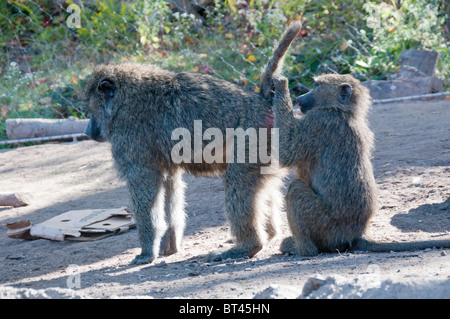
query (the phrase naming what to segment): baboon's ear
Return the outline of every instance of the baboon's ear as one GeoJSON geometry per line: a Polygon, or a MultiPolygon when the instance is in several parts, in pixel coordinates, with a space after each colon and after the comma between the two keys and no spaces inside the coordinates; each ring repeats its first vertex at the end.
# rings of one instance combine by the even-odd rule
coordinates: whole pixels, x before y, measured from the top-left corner
{"type": "Polygon", "coordinates": [[[99,92],[103,94],[107,102],[114,97],[116,88],[114,82],[113,82],[109,80],[104,80],[102,81],[101,81],[97,88],[99,92]]]}
{"type": "Polygon", "coordinates": [[[350,84],[345,83],[340,86],[340,93],[338,98],[340,102],[345,103],[349,102],[352,92],[352,88],[350,84]]]}
{"type": "Polygon", "coordinates": [[[111,106],[111,102],[114,97],[116,92],[116,88],[115,83],[111,81],[106,79],[101,81],[98,86],[97,89],[100,94],[102,94],[105,100],[105,109],[107,113],[107,114],[111,115],[112,111],[111,106]]]}

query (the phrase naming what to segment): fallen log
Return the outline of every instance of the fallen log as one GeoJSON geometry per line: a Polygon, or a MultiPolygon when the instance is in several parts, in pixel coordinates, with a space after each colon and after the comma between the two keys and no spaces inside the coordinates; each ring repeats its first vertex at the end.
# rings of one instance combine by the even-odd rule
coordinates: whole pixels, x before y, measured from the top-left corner
{"type": "Polygon", "coordinates": [[[36,143],[54,141],[70,141],[75,142],[87,139],[89,139],[89,136],[83,133],[78,133],[74,134],[70,134],[53,136],[40,137],[11,140],[6,140],[0,141],[0,146],[3,145],[14,144],[18,144],[20,145],[24,143],[34,142],[36,143]]]}
{"type": "Polygon", "coordinates": [[[12,140],[21,139],[41,137],[83,133],[87,125],[89,120],[80,120],[73,117],[66,119],[43,119],[39,118],[33,119],[6,119],[6,130],[8,139],[12,140]]]}

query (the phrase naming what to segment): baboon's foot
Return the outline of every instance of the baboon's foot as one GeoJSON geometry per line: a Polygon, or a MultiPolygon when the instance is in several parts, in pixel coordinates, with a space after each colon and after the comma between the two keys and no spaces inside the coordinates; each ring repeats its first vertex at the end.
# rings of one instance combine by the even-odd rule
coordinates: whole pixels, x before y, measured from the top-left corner
{"type": "Polygon", "coordinates": [[[174,254],[178,252],[178,246],[177,248],[175,237],[171,234],[173,233],[169,233],[169,235],[165,236],[163,239],[163,243],[161,252],[161,255],[168,256],[174,254]]]}
{"type": "Polygon", "coordinates": [[[270,241],[276,237],[278,233],[278,229],[273,225],[267,225],[266,227],[266,231],[268,236],[267,241],[270,241]]]}
{"type": "Polygon", "coordinates": [[[281,246],[281,251],[288,254],[292,255],[307,256],[315,256],[319,254],[319,250],[318,249],[314,243],[310,241],[305,241],[301,243],[297,243],[293,237],[291,236],[292,237],[285,238],[282,243],[281,246]]]}
{"type": "Polygon", "coordinates": [[[136,255],[136,257],[131,261],[131,265],[135,265],[148,264],[153,262],[155,258],[156,257],[149,255],[151,254],[139,254],[141,255],[136,255]]]}
{"type": "Polygon", "coordinates": [[[252,257],[262,249],[262,246],[256,246],[249,249],[247,247],[247,249],[239,247],[234,247],[230,249],[226,250],[222,250],[214,252],[207,256],[206,259],[208,262],[212,262],[224,260],[229,259],[235,259],[247,257],[251,258],[252,257]]]}
{"type": "Polygon", "coordinates": [[[169,256],[178,252],[178,249],[175,247],[170,246],[166,246],[161,252],[161,255],[165,256],[169,256]]]}
{"type": "Polygon", "coordinates": [[[284,239],[281,244],[281,248],[280,248],[283,253],[293,255],[295,254],[295,242],[293,238],[294,237],[288,237],[284,239]]]}

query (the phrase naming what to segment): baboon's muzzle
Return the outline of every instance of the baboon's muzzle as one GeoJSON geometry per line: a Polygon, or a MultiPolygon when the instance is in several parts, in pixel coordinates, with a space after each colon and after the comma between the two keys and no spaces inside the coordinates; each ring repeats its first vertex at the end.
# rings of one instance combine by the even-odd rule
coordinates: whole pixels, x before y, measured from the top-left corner
{"type": "Polygon", "coordinates": [[[300,96],[295,99],[295,103],[299,105],[301,110],[304,114],[308,111],[313,108],[314,104],[313,94],[313,90],[309,92],[304,94],[300,96]]]}
{"type": "Polygon", "coordinates": [[[103,142],[106,140],[102,137],[100,129],[97,124],[97,122],[94,117],[91,117],[87,126],[84,132],[84,134],[88,135],[90,138],[98,142],[103,142]]]}

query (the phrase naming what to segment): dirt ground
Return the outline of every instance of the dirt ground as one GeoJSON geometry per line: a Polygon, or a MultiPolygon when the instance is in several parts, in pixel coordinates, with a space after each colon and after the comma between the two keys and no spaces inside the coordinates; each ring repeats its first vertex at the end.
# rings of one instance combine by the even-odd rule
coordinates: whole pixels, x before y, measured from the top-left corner
{"type": "MultiPolygon", "coordinates": [[[[404,295],[394,294],[394,284],[417,285],[428,285],[425,298],[449,298],[450,259],[448,250],[430,249],[423,251],[378,253],[363,252],[332,254],[323,254],[311,259],[280,254],[279,247],[282,239],[290,234],[284,215],[282,234],[253,258],[210,263],[205,262],[203,257],[214,250],[230,246],[230,233],[224,210],[224,190],[221,178],[196,178],[185,174],[188,186],[186,211],[188,218],[181,252],[168,257],[160,257],[151,265],[129,266],[130,261],[140,252],[136,229],[114,236],[91,242],[58,242],[42,239],[30,241],[7,238],[4,223],[29,218],[34,225],[69,210],[130,206],[128,194],[123,181],[118,180],[113,168],[109,144],[85,141],[73,144],[48,144],[0,151],[0,192],[26,192],[34,195],[30,206],[15,208],[0,208],[0,287],[44,289],[53,288],[71,288],[84,296],[98,298],[144,296],[156,298],[248,298],[261,297],[261,292],[273,291],[272,297],[276,298],[281,286],[291,295],[279,293],[278,297],[298,297],[310,277],[346,278],[347,282],[357,283],[365,278],[382,291],[377,297],[409,297],[407,288],[404,295]],[[442,286],[448,287],[439,295],[434,295],[433,291],[442,286]]],[[[376,148],[373,161],[379,192],[379,208],[369,226],[368,236],[381,241],[402,241],[450,238],[450,100],[442,101],[378,105],[373,106],[370,122],[376,137],[376,148]]],[[[316,296],[343,298],[350,297],[344,293],[316,296]]]]}

